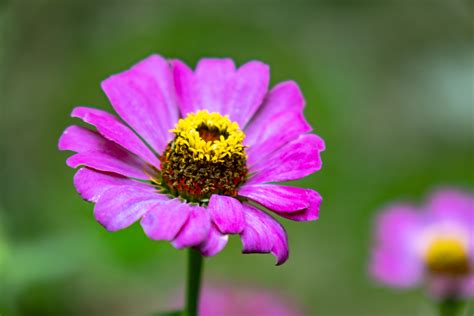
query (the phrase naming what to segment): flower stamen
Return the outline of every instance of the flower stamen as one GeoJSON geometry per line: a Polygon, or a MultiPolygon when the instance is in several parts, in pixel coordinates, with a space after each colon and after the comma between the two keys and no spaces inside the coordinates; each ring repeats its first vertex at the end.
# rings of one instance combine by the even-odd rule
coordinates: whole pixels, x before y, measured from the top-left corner
{"type": "Polygon", "coordinates": [[[239,128],[238,124],[227,117],[214,112],[210,113],[205,110],[187,114],[186,118],[180,119],[173,130],[169,130],[176,136],[168,145],[160,159],[161,165],[161,180],[159,184],[171,195],[182,198],[190,202],[194,202],[205,205],[212,194],[217,194],[233,196],[237,196],[237,188],[247,180],[246,154],[243,142],[245,135],[239,128]]]}

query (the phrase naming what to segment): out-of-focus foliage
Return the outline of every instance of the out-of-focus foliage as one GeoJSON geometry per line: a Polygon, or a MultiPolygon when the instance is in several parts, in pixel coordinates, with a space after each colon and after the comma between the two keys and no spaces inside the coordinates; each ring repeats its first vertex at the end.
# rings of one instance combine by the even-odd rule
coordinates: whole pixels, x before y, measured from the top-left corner
{"type": "Polygon", "coordinates": [[[166,302],[183,286],[185,256],[168,245],[146,239],[138,225],[116,233],[108,233],[93,220],[92,205],[83,202],[75,192],[72,183],[73,172],[64,165],[67,154],[56,150],[57,139],[66,126],[77,122],[67,116],[75,105],[87,105],[112,110],[99,87],[100,81],[154,52],[182,59],[192,65],[203,56],[231,56],[239,64],[251,59],[260,59],[271,65],[273,83],[292,78],[299,83],[306,97],[308,119],[327,144],[322,171],[298,183],[318,190],[324,198],[319,222],[300,224],[284,221],[290,238],[290,260],[281,267],[275,267],[270,255],[240,255],[240,242],[234,237],[224,252],[206,262],[206,279],[265,286],[293,300],[315,315],[326,316],[350,315],[385,316],[413,315],[428,308],[422,293],[416,290],[401,292],[381,288],[368,279],[366,269],[373,214],[386,202],[401,198],[420,199],[431,188],[447,184],[473,188],[473,104],[472,85],[474,81],[472,5],[463,0],[403,1],[131,1],[47,1],[19,0],[0,3],[1,148],[0,253],[0,314],[11,315],[143,315],[166,308],[166,302]]]}

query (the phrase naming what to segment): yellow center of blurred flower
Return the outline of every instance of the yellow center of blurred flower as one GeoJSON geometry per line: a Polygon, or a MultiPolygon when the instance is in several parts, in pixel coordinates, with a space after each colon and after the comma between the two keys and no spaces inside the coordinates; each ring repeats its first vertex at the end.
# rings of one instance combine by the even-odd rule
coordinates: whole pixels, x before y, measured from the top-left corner
{"type": "Polygon", "coordinates": [[[206,204],[211,194],[217,194],[233,196],[237,196],[237,187],[247,180],[247,169],[246,164],[247,158],[243,142],[245,135],[236,122],[232,122],[228,117],[215,112],[211,113],[205,110],[189,114],[184,118],[179,120],[174,129],[170,130],[176,136],[168,145],[160,159],[161,165],[161,180],[159,184],[168,193],[174,196],[178,196],[188,201],[202,204],[206,204]]]}
{"type": "Polygon", "coordinates": [[[433,241],[427,250],[425,256],[425,261],[427,269],[430,273],[434,274],[452,276],[459,276],[468,274],[470,270],[468,253],[464,244],[459,240],[452,238],[440,238],[433,241]]]}

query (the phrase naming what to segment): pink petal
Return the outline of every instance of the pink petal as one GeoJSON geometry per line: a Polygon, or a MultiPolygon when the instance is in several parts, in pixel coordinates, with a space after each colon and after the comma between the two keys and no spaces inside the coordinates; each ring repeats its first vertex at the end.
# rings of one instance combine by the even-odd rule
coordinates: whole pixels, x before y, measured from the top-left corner
{"type": "Polygon", "coordinates": [[[116,143],[131,152],[135,154],[156,167],[161,165],[156,157],[137,135],[121,122],[113,115],[104,111],[96,109],[84,107],[76,107],[71,114],[72,117],[76,117],[81,119],[85,122],[95,126],[100,134],[107,139],[116,143]]]}
{"type": "Polygon", "coordinates": [[[292,81],[287,81],[279,84],[273,88],[267,96],[263,105],[254,117],[250,122],[245,132],[246,134],[245,142],[249,147],[247,151],[248,157],[248,165],[251,166],[263,159],[270,154],[290,141],[294,140],[300,135],[312,130],[304,117],[303,113],[304,103],[304,98],[297,84],[292,81]]]}
{"type": "Polygon", "coordinates": [[[224,112],[224,108],[230,84],[234,77],[235,73],[235,66],[232,59],[206,58],[199,60],[195,73],[182,62],[178,60],[173,61],[173,69],[175,81],[175,85],[182,115],[184,116],[190,112],[195,112],[199,110],[206,109],[210,112],[217,112],[223,114],[229,114],[224,112]]]}
{"type": "Polygon", "coordinates": [[[376,219],[375,232],[375,237],[379,245],[380,245],[386,248],[400,248],[409,249],[410,247],[419,235],[419,232],[422,228],[422,222],[421,213],[411,205],[402,203],[392,205],[381,212],[376,219]]]}
{"type": "Polygon", "coordinates": [[[324,148],[324,142],[316,135],[310,134],[302,135],[297,139],[287,144],[267,158],[269,159],[264,161],[250,168],[250,172],[256,174],[247,182],[250,184],[255,184],[269,182],[276,182],[294,180],[302,178],[320,169],[322,164],[320,153],[324,148]]]}
{"type": "Polygon", "coordinates": [[[76,189],[83,199],[92,202],[97,202],[103,192],[113,187],[124,186],[131,186],[138,187],[151,192],[157,191],[153,186],[118,175],[110,173],[105,173],[86,168],[81,168],[76,173],[74,177],[74,184],[76,189]]]}
{"type": "Polygon", "coordinates": [[[84,127],[78,126],[73,125],[66,128],[59,140],[58,147],[61,151],[67,150],[77,152],[97,151],[98,150],[109,147],[114,148],[120,148],[119,146],[108,141],[103,137],[97,133],[84,127]]]}
{"type": "Polygon", "coordinates": [[[391,207],[382,213],[377,219],[375,235],[376,239],[376,244],[374,248],[370,265],[370,272],[375,279],[393,286],[400,287],[410,287],[419,282],[423,274],[423,266],[422,261],[415,248],[417,237],[419,237],[420,227],[420,217],[417,211],[410,206],[399,204],[391,207]]]}
{"type": "Polygon", "coordinates": [[[237,122],[242,129],[246,126],[247,122],[250,120],[262,103],[264,98],[267,93],[270,76],[270,71],[269,66],[258,61],[250,61],[239,68],[231,85],[228,89],[228,96],[223,113],[228,114],[232,120],[237,122]]]}
{"type": "Polygon", "coordinates": [[[180,110],[181,115],[185,117],[187,113],[195,112],[204,107],[204,105],[200,104],[197,100],[199,96],[197,89],[196,80],[193,71],[186,64],[179,60],[172,60],[171,62],[173,70],[174,80],[178,103],[180,110]]]}
{"type": "Polygon", "coordinates": [[[59,141],[59,150],[69,150],[79,152],[66,160],[67,165],[73,168],[83,165],[101,171],[117,173],[126,176],[141,179],[148,180],[153,172],[141,158],[127,151],[115,143],[106,139],[97,133],[82,127],[76,126],[69,126],[63,133],[59,141]]]}
{"type": "Polygon", "coordinates": [[[146,214],[142,217],[141,224],[145,233],[150,239],[157,240],[173,240],[181,229],[187,220],[191,211],[191,207],[177,199],[161,202],[155,206],[146,214]]]}
{"type": "Polygon", "coordinates": [[[464,298],[468,299],[472,299],[474,296],[474,273],[471,272],[471,273],[468,277],[464,279],[461,292],[461,296],[464,298]]]}
{"type": "Polygon", "coordinates": [[[207,239],[200,245],[199,249],[202,255],[207,256],[213,256],[220,252],[226,245],[228,241],[228,235],[223,234],[213,225],[211,225],[207,239]]]}
{"type": "Polygon", "coordinates": [[[267,92],[269,80],[269,67],[261,62],[252,61],[242,65],[236,72],[234,62],[230,59],[209,58],[200,60],[194,73],[190,68],[180,61],[176,60],[172,62],[176,89],[182,115],[202,109],[206,109],[211,112],[217,112],[223,115],[228,114],[231,120],[236,121],[242,129],[260,106],[267,92]]]}
{"type": "Polygon", "coordinates": [[[467,225],[469,230],[474,231],[474,195],[465,191],[453,188],[443,188],[438,190],[431,194],[426,209],[439,220],[446,221],[455,221],[467,225]]]}
{"type": "Polygon", "coordinates": [[[102,87],[109,99],[116,112],[140,135],[152,146],[157,153],[161,153],[173,136],[169,131],[178,120],[178,115],[175,97],[174,85],[171,68],[167,61],[160,56],[156,55],[152,55],[128,70],[110,77],[102,82],[102,87]]]}
{"type": "Polygon", "coordinates": [[[163,201],[169,199],[164,195],[137,187],[129,186],[120,186],[111,188],[103,192],[94,209],[94,215],[97,221],[110,231],[116,231],[125,228],[129,226],[138,220],[150,210],[163,201]]]}
{"type": "Polygon", "coordinates": [[[378,248],[373,251],[371,261],[369,268],[371,275],[378,281],[394,287],[406,288],[415,286],[421,280],[423,273],[423,268],[421,261],[417,260],[412,256],[405,256],[405,253],[392,251],[387,249],[382,249],[378,248]]]}
{"type": "Polygon", "coordinates": [[[117,173],[118,174],[137,179],[147,180],[150,178],[147,173],[139,169],[139,162],[128,159],[130,158],[123,155],[123,159],[120,159],[120,153],[114,152],[109,152],[97,151],[95,152],[88,152],[75,154],[66,160],[67,165],[72,168],[76,168],[80,166],[84,166],[101,171],[117,173]]]}
{"type": "Polygon", "coordinates": [[[239,191],[239,195],[246,197],[258,203],[282,216],[293,220],[302,221],[318,220],[319,212],[319,207],[322,201],[321,197],[316,191],[294,187],[278,185],[262,184],[256,185],[244,185],[239,191]]]}
{"type": "Polygon", "coordinates": [[[177,236],[172,242],[173,246],[178,249],[182,249],[182,248],[199,246],[207,238],[209,231],[211,225],[210,216],[207,210],[203,207],[187,205],[190,209],[190,212],[188,220],[182,228],[182,229],[177,236]]]}
{"type": "Polygon", "coordinates": [[[283,264],[288,259],[288,249],[287,234],[281,225],[269,215],[249,205],[244,204],[244,209],[246,224],[245,230],[241,233],[241,238],[243,246],[243,253],[271,253],[275,255],[277,259],[277,265],[283,264]]]}
{"type": "Polygon", "coordinates": [[[218,112],[222,114],[227,114],[224,108],[227,96],[230,88],[229,84],[234,77],[235,71],[235,66],[232,60],[227,58],[223,59],[213,58],[206,58],[199,61],[195,72],[197,87],[200,94],[194,99],[197,102],[196,107],[204,108],[211,112],[218,112]]]}
{"type": "Polygon", "coordinates": [[[221,196],[215,194],[211,196],[208,208],[212,219],[220,231],[224,234],[238,234],[244,229],[245,225],[245,221],[241,203],[236,199],[231,197],[225,196],[221,196]]]}

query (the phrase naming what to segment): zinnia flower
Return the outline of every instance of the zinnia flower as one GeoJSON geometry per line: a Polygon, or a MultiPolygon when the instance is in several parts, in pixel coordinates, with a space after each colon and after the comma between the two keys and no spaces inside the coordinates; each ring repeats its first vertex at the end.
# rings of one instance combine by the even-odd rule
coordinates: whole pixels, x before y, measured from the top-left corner
{"type": "Polygon", "coordinates": [[[320,152],[324,150],[324,141],[310,132],[311,128],[303,116],[304,98],[296,83],[289,81],[280,83],[269,92],[269,67],[258,61],[251,61],[236,69],[232,59],[201,59],[194,72],[180,60],[168,61],[157,55],[152,55],[124,72],[112,76],[102,82],[102,88],[120,118],[101,110],[85,107],[76,107],[71,115],[93,126],[95,130],[74,125],[67,128],[59,140],[59,149],[75,151],[74,155],[67,159],[67,165],[73,168],[80,167],[74,178],[75,188],[84,199],[95,203],[94,216],[108,231],[116,231],[127,227],[139,220],[146,235],[153,240],[168,240],[178,249],[189,247],[197,248],[205,256],[215,255],[226,245],[229,234],[240,234],[244,253],[273,253],[277,258],[277,265],[285,262],[288,256],[287,234],[283,228],[267,211],[292,220],[306,221],[317,220],[321,196],[313,190],[270,183],[299,179],[321,169],[320,152]]]}
{"type": "Polygon", "coordinates": [[[419,209],[411,205],[405,204],[394,205],[385,210],[377,219],[375,235],[376,241],[371,264],[371,273],[379,281],[394,287],[411,287],[424,283],[427,287],[430,294],[439,299],[461,299],[474,296],[474,196],[467,193],[450,189],[436,191],[424,206],[419,209]]]}

